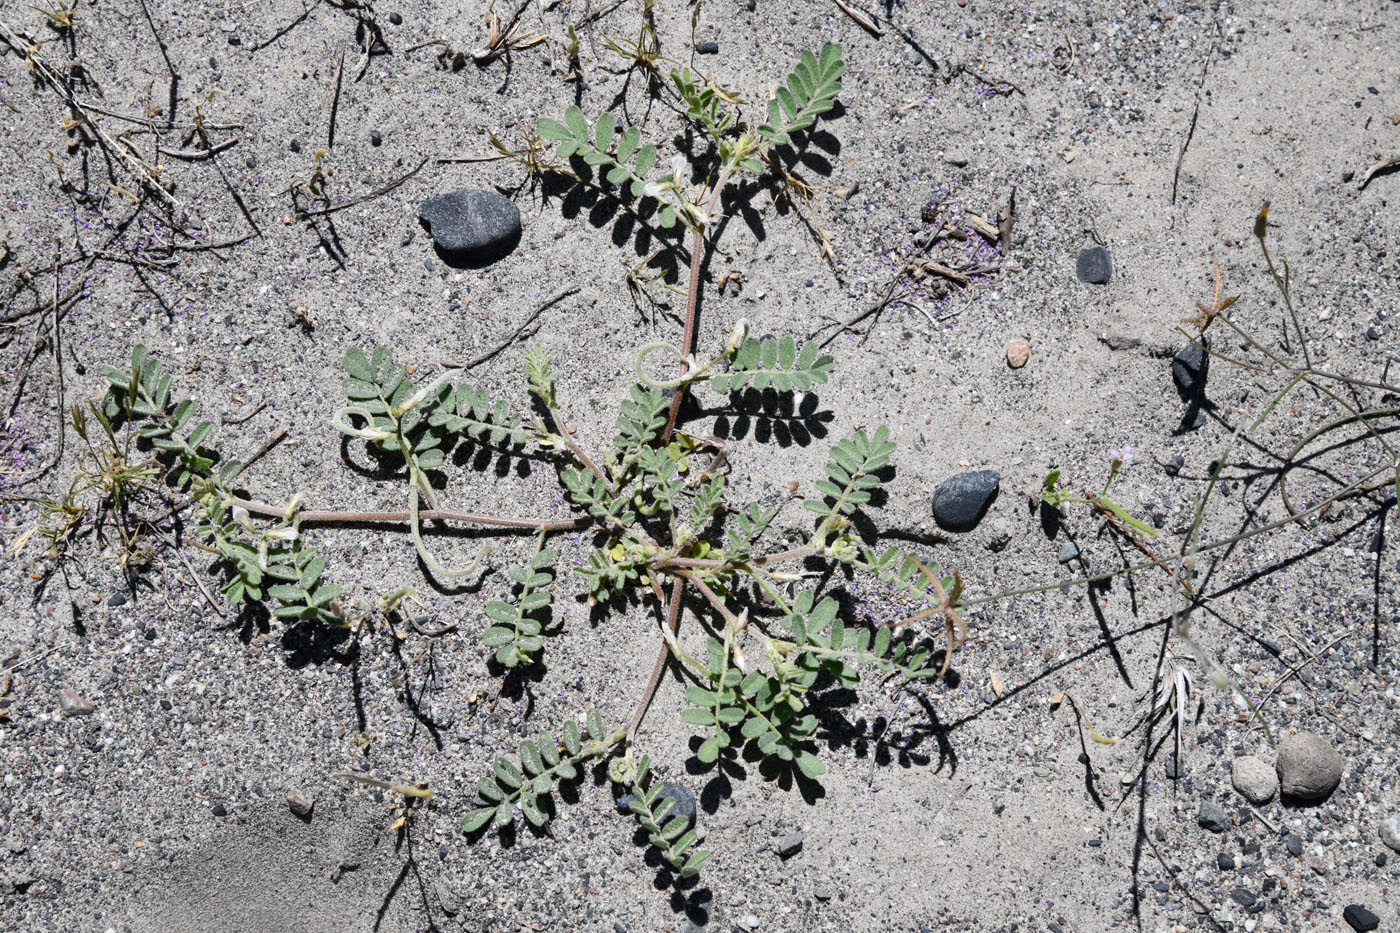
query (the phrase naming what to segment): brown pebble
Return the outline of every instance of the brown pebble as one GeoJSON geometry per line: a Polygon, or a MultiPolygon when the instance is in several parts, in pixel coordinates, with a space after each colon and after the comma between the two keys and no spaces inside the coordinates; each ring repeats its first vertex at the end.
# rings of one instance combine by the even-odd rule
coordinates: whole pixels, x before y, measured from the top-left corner
{"type": "Polygon", "coordinates": [[[1400,113],[1393,113],[1391,116],[1392,124],[1395,125],[1400,125],[1400,113]]]}
{"type": "Polygon", "coordinates": [[[1006,350],[1007,361],[1010,367],[1014,369],[1020,368],[1026,364],[1029,358],[1030,346],[1027,340],[1023,338],[1014,338],[1007,343],[1006,350]]]}
{"type": "Polygon", "coordinates": [[[410,364],[405,367],[405,371],[407,375],[412,375],[416,373],[417,369],[416,365],[410,364]]]}

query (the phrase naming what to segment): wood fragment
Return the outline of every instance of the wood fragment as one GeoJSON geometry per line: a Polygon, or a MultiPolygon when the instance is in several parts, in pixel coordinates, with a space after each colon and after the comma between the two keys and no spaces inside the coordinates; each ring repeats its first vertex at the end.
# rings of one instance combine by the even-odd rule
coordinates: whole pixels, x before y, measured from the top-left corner
{"type": "Polygon", "coordinates": [[[368,193],[340,204],[317,210],[307,210],[298,208],[297,212],[299,219],[329,215],[364,202],[381,196],[395,189],[413,177],[421,170],[428,160],[426,156],[414,168],[402,176],[368,193]]]}
{"type": "Polygon", "coordinates": [[[841,0],[833,0],[838,7],[860,26],[878,38],[883,36],[883,32],[871,17],[853,8],[841,0]]]}
{"type": "Polygon", "coordinates": [[[1013,241],[1013,229],[1015,213],[1015,203],[1017,188],[1013,186],[1006,205],[998,210],[998,228],[1002,254],[1009,254],[1013,241]]]}
{"type": "Polygon", "coordinates": [[[940,263],[926,259],[921,259],[910,262],[906,268],[910,277],[920,281],[927,274],[937,275],[961,285],[967,285],[969,280],[965,274],[940,263]]]}
{"type": "Polygon", "coordinates": [[[1379,161],[1370,166],[1364,174],[1360,186],[1359,190],[1364,190],[1375,175],[1387,172],[1388,170],[1400,165],[1400,155],[1396,155],[1379,161]]]}
{"type": "Polygon", "coordinates": [[[998,242],[1000,237],[999,228],[975,213],[969,213],[965,215],[966,224],[980,235],[992,243],[998,242]]]}

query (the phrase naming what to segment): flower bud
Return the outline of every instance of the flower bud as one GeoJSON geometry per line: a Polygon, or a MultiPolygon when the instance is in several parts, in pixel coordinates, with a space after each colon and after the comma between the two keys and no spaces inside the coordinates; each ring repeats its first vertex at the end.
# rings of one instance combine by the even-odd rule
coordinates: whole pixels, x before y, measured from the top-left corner
{"type": "Polygon", "coordinates": [[[736,352],[748,337],[749,331],[749,323],[746,319],[741,317],[736,323],[734,328],[729,338],[727,346],[729,352],[736,352]]]}

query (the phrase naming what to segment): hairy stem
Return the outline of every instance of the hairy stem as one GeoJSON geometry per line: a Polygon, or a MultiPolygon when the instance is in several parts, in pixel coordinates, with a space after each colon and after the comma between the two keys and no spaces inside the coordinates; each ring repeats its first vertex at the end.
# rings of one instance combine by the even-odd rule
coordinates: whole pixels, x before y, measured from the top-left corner
{"type": "MultiPolygon", "coordinates": [[[[658,686],[670,652],[669,645],[663,644],[646,687],[626,727],[626,734],[630,737],[640,725],[658,686]]],[[[684,584],[682,579],[677,578],[673,584],[668,611],[666,624],[670,637],[674,638],[677,630],[681,608],[684,584]]]]}
{"type": "MultiPolygon", "coordinates": [[[[586,519],[545,520],[505,517],[443,509],[418,510],[419,520],[442,520],[534,531],[546,530],[551,531],[576,529],[584,524],[586,519]]],[[[408,511],[363,512],[316,510],[306,510],[296,513],[301,522],[328,523],[406,523],[412,516],[408,511]]],[[[276,518],[284,517],[287,508],[235,497],[230,500],[232,505],[247,509],[251,513],[276,518]]]]}

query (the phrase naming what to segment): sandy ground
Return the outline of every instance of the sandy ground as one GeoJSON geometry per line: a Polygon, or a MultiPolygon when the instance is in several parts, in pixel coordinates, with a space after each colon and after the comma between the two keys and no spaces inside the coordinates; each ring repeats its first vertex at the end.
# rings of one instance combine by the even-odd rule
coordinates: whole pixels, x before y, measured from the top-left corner
{"type": "MultiPolygon", "coordinates": [[[[0,708],[0,924],[11,930],[871,930],[1344,929],[1343,908],[1363,904],[1391,929],[1400,914],[1378,822],[1400,809],[1395,748],[1395,535],[1381,491],[1203,558],[1193,640],[1263,708],[1271,733],[1319,732],[1344,755],[1343,783],[1323,805],[1247,805],[1229,784],[1236,755],[1274,756],[1268,735],[1197,662],[1181,763],[1139,729],[1179,591],[1158,569],[1096,587],[1068,581],[1140,558],[1083,507],[1066,510],[1085,560],[1066,563],[1029,502],[1050,467],[1093,489],[1125,444],[1134,456],[1113,490],[1177,549],[1228,437],[1287,381],[1215,360],[1200,423],[1173,389],[1170,358],[1188,342],[1178,322],[1212,297],[1214,253],[1237,319],[1276,354],[1298,353],[1251,227],[1267,201],[1274,257],[1291,260],[1293,296],[1317,368],[1394,383],[1400,175],[1363,180],[1367,166],[1400,150],[1400,3],[885,3],[869,10],[878,36],[826,0],[709,0],[693,8],[662,0],[654,13],[662,51],[758,101],[804,49],[840,41],[847,66],[841,105],[791,163],[811,202],[752,184],[731,202],[705,275],[699,346],[713,350],[742,316],[760,333],[808,335],[870,307],[911,257],[978,268],[966,289],[928,282],[833,344],[834,377],[795,406],[701,391],[684,429],[729,445],[731,504],[781,500],[790,482],[819,480],[830,445],[859,427],[890,426],[896,470],[868,525],[962,573],[971,598],[1064,580],[1064,587],[978,606],[951,676],[904,689],[872,679],[823,705],[817,745],[828,773],[796,787],[749,761],[719,773],[698,768],[679,683],[664,683],[637,743],[697,796],[709,863],[697,886],[672,885],[598,774],[560,798],[549,831],[462,836],[476,778],[524,739],[596,707],[610,725],[629,715],[659,647],[654,605],[589,610],[577,580],[563,574],[541,673],[521,680],[487,664],[484,605],[509,589],[498,573],[464,586],[430,579],[403,528],[321,527],[311,532],[331,579],[358,600],[411,585],[437,635],[341,632],[216,614],[194,582],[220,582],[191,527],[128,575],[116,548],[87,533],[54,562],[32,541],[0,568],[0,708]],[[936,534],[929,499],[939,481],[975,468],[1000,471],[1001,493],[974,532],[936,534]],[[1014,244],[1005,254],[977,238],[919,246],[946,219],[996,216],[1014,192],[1014,244]],[[394,796],[339,776],[352,767],[431,784],[434,798],[399,829],[394,796]],[[1099,242],[1113,254],[1111,283],[1077,282],[1075,256],[1099,242]],[[1214,835],[1196,823],[1203,801],[1224,805],[1231,828],[1214,835]],[[90,715],[60,712],[65,687],[93,702],[90,715]],[[1008,368],[1006,342],[1029,340],[1028,365],[1008,368]],[[291,789],[316,800],[309,820],[288,812],[291,789]],[[1073,703],[1117,743],[1090,743],[1073,703]]],[[[682,121],[606,43],[638,36],[641,4],[527,3],[517,28],[554,39],[481,66],[450,59],[488,40],[486,3],[80,0],[67,34],[21,3],[0,5],[0,25],[45,41],[31,54],[62,69],[108,139],[161,166],[177,207],[143,190],[26,63],[28,40],[0,48],[0,273],[7,414],[0,511],[7,548],[44,517],[33,497],[63,498],[82,444],[70,427],[56,467],[21,484],[56,454],[57,393],[70,405],[102,394],[100,371],[144,342],[217,424],[208,444],[236,457],[287,431],[241,482],[265,503],[303,493],[308,508],[403,509],[402,481],[332,429],[346,347],[387,344],[422,377],[492,350],[559,291],[579,289],[537,318],[579,444],[604,449],[640,344],[679,337],[684,300],[658,284],[629,289],[628,273],[646,259],[683,289],[687,243],[509,163],[442,161],[485,154],[577,101],[590,115],[612,108],[669,153],[688,143],[682,121]],[[523,233],[511,255],[479,268],[445,262],[416,218],[424,199],[460,187],[507,190],[522,211],[523,233]],[[568,23],[581,35],[577,81],[562,51],[568,23]],[[61,388],[52,354],[54,288],[60,296],[61,388]],[[307,191],[319,168],[326,200],[307,191]]],[[[1293,441],[1337,415],[1332,398],[1301,389],[1231,458],[1202,530],[1210,540],[1286,517],[1277,471],[1293,441]]],[[[488,455],[455,462],[443,493],[455,507],[564,518],[569,513],[548,463],[488,455]]],[[[1295,502],[1316,503],[1388,457],[1359,429],[1288,481],[1295,502]]],[[[889,623],[906,611],[877,586],[831,578],[854,622],[889,623]]],[[[523,407],[521,344],[473,369],[472,380],[523,407]]],[[[433,537],[440,557],[465,564],[482,541],[477,532],[433,537]]],[[[789,505],[771,535],[800,542],[811,517],[789,505]]],[[[1267,363],[1229,330],[1213,328],[1220,353],[1267,363]]],[[[497,569],[522,556],[527,539],[491,536],[497,569]]],[[[1394,406],[1382,387],[1340,393],[1359,408],[1394,406]]],[[[591,537],[561,534],[560,566],[585,557],[591,537]]]]}

